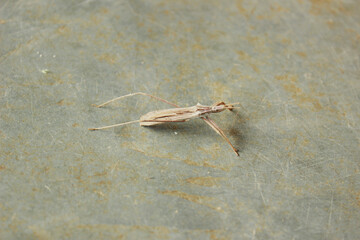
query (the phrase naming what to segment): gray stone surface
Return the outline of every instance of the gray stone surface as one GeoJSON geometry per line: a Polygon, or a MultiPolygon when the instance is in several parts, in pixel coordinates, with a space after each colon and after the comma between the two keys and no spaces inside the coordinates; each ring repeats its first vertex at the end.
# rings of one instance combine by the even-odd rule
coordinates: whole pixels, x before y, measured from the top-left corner
{"type": "Polygon", "coordinates": [[[360,234],[359,136],[360,88],[360,2],[355,0],[241,1],[198,0],[194,1],[91,1],[1,0],[0,5],[0,239],[277,239],[356,239],[360,234]],[[186,107],[198,103],[211,104],[217,101],[240,102],[243,107],[233,112],[223,112],[212,117],[240,150],[240,157],[236,157],[227,144],[201,120],[146,129],[137,124],[91,133],[88,128],[134,120],[149,111],[169,107],[163,103],[141,96],[130,98],[101,109],[91,106],[125,94],[139,91],[150,93],[186,107]]]}

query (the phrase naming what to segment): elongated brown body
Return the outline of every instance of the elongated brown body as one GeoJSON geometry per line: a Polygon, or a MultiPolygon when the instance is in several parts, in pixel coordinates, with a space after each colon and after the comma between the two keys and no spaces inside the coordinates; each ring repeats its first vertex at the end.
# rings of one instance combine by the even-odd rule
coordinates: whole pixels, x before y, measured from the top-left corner
{"type": "Polygon", "coordinates": [[[202,104],[197,104],[197,105],[190,107],[179,108],[175,108],[153,111],[148,113],[140,117],[140,126],[152,126],[162,124],[166,122],[184,122],[194,118],[198,118],[209,113],[219,112],[225,109],[222,105],[214,107],[201,105],[202,104]]]}

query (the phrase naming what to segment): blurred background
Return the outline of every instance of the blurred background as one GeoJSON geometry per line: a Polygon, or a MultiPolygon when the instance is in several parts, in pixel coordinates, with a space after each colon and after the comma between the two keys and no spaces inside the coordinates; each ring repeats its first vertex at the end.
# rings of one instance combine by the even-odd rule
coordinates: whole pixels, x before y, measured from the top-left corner
{"type": "Polygon", "coordinates": [[[353,0],[273,0],[269,1],[231,0],[160,1],[156,0],[92,1],[0,0],[0,239],[356,239],[360,234],[359,132],[360,88],[360,2],[353,0]],[[200,119],[178,124],[168,124],[153,128],[144,128],[137,124],[91,133],[88,128],[135,120],[149,111],[172,107],[144,96],[128,98],[100,109],[92,106],[122,95],[140,91],[152,94],[184,107],[198,104],[210,105],[217,101],[240,102],[241,108],[212,115],[213,119],[241,152],[238,158],[224,140],[200,119]]]}

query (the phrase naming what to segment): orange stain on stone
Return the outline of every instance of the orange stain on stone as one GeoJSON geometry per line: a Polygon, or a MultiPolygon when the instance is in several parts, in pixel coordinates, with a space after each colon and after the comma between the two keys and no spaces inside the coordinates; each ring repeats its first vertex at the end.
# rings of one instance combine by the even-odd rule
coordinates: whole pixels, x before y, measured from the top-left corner
{"type": "Polygon", "coordinates": [[[345,13],[346,11],[341,1],[337,0],[310,0],[311,6],[310,13],[314,15],[328,14],[328,13],[336,15],[341,13],[345,13]]]}
{"type": "Polygon", "coordinates": [[[274,77],[278,80],[283,81],[282,87],[288,92],[292,94],[292,97],[295,101],[298,106],[302,107],[308,103],[312,104],[312,110],[315,111],[319,111],[323,108],[322,107],[318,99],[315,98],[309,94],[305,93],[301,88],[296,85],[298,79],[297,76],[291,75],[281,75],[274,77]]]}
{"type": "Polygon", "coordinates": [[[161,194],[177,197],[182,198],[191,202],[192,202],[206,206],[214,210],[222,212],[223,210],[221,206],[219,206],[219,200],[216,199],[211,197],[197,195],[193,195],[178,191],[174,190],[175,191],[160,191],[161,194]]]}

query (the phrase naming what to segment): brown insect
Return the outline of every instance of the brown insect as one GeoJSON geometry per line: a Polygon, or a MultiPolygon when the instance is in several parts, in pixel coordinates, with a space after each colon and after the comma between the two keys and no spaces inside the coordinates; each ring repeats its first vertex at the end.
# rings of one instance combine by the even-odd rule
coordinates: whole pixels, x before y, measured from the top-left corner
{"type": "Polygon", "coordinates": [[[223,111],[227,109],[231,111],[236,107],[232,106],[240,103],[227,104],[223,102],[219,102],[214,104],[210,106],[205,106],[198,103],[197,105],[190,107],[186,107],[182,108],[175,104],[161,98],[145,93],[141,92],[137,92],[115,98],[95,107],[102,107],[110,103],[123,98],[131,96],[140,95],[148,96],[150,97],[168,104],[174,106],[175,108],[153,111],[141,116],[139,120],[132,121],[96,128],[89,128],[89,130],[101,130],[133,123],[139,122],[141,126],[153,126],[161,124],[168,122],[185,122],[191,119],[196,118],[200,118],[202,119],[229,144],[234,152],[239,156],[238,150],[234,147],[221,129],[217,125],[208,115],[212,113],[218,113],[223,111]]]}

